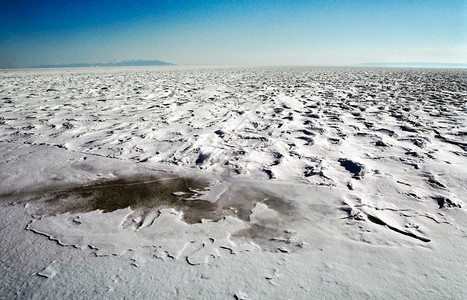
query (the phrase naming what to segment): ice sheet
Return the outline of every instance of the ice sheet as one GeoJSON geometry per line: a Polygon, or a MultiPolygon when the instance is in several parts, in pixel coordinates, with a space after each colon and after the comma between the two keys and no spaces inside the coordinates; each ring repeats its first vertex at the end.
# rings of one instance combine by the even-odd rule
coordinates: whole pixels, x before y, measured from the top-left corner
{"type": "Polygon", "coordinates": [[[467,113],[466,71],[456,70],[349,68],[109,68],[12,71],[0,72],[0,210],[2,295],[9,297],[68,297],[79,290],[83,298],[143,297],[148,298],[333,298],[466,298],[466,231],[465,194],[467,190],[467,113]]]}

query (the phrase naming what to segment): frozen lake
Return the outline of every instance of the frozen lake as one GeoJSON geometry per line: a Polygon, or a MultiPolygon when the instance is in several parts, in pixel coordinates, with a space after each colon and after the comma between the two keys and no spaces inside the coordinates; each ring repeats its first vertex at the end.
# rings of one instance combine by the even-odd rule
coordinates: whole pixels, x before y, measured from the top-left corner
{"type": "Polygon", "coordinates": [[[465,198],[467,183],[467,71],[458,69],[336,68],[262,68],[138,67],[120,68],[0,70],[0,272],[0,294],[8,298],[78,297],[87,298],[230,298],[234,299],[385,298],[466,299],[467,291],[465,284],[467,255],[465,198]]]}

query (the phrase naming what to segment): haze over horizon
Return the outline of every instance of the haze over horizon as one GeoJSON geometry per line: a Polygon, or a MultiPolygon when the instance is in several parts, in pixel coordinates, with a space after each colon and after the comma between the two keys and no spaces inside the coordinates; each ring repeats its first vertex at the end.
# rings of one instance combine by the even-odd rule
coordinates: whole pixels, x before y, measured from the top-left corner
{"type": "Polygon", "coordinates": [[[104,1],[75,1],[68,2],[52,0],[48,1],[1,1],[0,6],[0,68],[28,67],[38,65],[106,62],[131,59],[157,60],[184,65],[343,65],[376,62],[394,62],[467,63],[467,2],[460,0],[436,1],[393,1],[384,3],[372,1],[279,1],[275,0],[239,1],[134,1],[126,0],[104,1]]]}

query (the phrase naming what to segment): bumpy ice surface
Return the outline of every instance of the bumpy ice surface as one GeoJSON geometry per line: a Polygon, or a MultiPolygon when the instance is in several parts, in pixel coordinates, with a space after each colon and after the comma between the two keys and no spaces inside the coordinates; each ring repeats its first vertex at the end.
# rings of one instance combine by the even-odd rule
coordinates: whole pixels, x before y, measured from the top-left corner
{"type": "Polygon", "coordinates": [[[0,260],[1,294],[7,297],[77,297],[214,298],[254,299],[263,298],[335,298],[350,297],[379,298],[466,298],[466,230],[465,195],[467,191],[467,73],[461,70],[305,68],[168,68],[111,68],[8,71],[0,72],[0,229],[1,233],[0,260]]]}

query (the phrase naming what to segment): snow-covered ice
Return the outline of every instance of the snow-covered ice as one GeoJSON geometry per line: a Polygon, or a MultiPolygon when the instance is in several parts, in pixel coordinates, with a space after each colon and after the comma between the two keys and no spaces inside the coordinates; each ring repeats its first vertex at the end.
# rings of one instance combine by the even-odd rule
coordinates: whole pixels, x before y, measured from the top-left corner
{"type": "Polygon", "coordinates": [[[467,259],[465,195],[467,191],[467,72],[463,70],[348,68],[234,68],[140,67],[31,70],[4,70],[0,72],[0,282],[0,296],[7,298],[77,297],[82,298],[178,298],[247,299],[374,298],[467,299],[467,259]]]}

